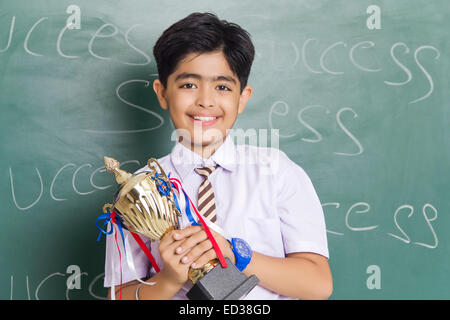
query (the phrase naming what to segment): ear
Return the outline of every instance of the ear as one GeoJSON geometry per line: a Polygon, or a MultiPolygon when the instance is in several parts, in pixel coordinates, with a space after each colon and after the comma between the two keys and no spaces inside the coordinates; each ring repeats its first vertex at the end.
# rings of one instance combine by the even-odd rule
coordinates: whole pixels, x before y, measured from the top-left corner
{"type": "Polygon", "coordinates": [[[166,98],[165,97],[165,89],[163,85],[159,79],[155,79],[153,83],[153,89],[156,94],[160,104],[161,108],[166,110],[167,108],[168,110],[168,103],[166,98]]]}
{"type": "Polygon", "coordinates": [[[247,85],[243,90],[241,94],[239,99],[238,114],[241,114],[244,110],[247,102],[250,98],[252,94],[252,90],[253,90],[251,86],[247,85]]]}

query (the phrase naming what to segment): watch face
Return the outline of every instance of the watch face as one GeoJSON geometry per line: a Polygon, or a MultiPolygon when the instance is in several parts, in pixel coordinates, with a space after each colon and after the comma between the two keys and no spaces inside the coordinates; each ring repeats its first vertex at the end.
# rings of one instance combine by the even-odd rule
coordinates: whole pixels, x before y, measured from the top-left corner
{"type": "Polygon", "coordinates": [[[241,256],[247,258],[247,257],[251,257],[251,253],[249,245],[243,240],[241,239],[235,239],[234,247],[241,256]]]}

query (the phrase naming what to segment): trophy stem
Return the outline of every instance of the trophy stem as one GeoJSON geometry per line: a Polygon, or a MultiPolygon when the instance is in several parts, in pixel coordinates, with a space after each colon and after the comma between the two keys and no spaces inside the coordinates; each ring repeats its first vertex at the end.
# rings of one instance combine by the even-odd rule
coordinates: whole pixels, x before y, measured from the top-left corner
{"type": "Polygon", "coordinates": [[[201,268],[199,269],[190,268],[188,273],[188,277],[192,283],[193,284],[194,284],[211,270],[216,266],[219,264],[219,260],[216,258],[211,260],[201,268]]]}

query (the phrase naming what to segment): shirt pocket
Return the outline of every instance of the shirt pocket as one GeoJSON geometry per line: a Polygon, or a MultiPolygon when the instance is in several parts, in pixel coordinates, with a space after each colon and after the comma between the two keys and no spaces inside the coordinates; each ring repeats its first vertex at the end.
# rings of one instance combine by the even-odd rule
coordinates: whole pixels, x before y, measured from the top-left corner
{"type": "Polygon", "coordinates": [[[285,257],[284,252],[279,218],[263,218],[247,217],[245,220],[245,233],[246,237],[245,239],[250,245],[252,250],[267,255],[279,257],[285,257]]]}

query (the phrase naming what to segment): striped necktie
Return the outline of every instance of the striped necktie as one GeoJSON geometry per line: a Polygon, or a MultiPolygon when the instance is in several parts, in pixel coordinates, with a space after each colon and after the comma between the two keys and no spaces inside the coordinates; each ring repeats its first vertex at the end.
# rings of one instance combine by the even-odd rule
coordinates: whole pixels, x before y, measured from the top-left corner
{"type": "Polygon", "coordinates": [[[208,177],[217,167],[217,166],[212,166],[199,168],[195,168],[196,172],[204,177],[204,179],[199,188],[198,197],[198,206],[197,208],[199,212],[204,218],[208,219],[212,222],[216,222],[216,211],[214,195],[213,189],[208,177]]]}

